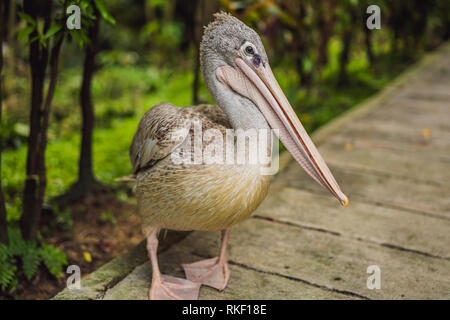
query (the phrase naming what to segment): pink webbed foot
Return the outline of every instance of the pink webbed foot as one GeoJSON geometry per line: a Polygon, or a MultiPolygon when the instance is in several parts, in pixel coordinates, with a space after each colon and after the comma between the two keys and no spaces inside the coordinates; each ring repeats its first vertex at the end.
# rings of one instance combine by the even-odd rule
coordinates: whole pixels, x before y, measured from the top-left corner
{"type": "Polygon", "coordinates": [[[165,275],[162,275],[162,280],[158,281],[153,281],[150,289],[149,296],[150,300],[197,300],[199,294],[200,284],[188,280],[165,275]]]}
{"type": "Polygon", "coordinates": [[[196,283],[202,284],[221,290],[225,289],[230,276],[227,262],[216,257],[216,258],[209,259],[200,261],[190,264],[183,264],[182,266],[184,269],[187,279],[192,281],[196,283]]]}

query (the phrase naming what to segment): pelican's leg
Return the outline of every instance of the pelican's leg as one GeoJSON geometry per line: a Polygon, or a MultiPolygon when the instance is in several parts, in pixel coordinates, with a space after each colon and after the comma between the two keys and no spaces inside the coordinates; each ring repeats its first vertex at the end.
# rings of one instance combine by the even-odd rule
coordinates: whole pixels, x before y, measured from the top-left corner
{"type": "Polygon", "coordinates": [[[223,290],[226,286],[230,276],[230,274],[227,262],[227,245],[230,232],[230,229],[226,229],[222,231],[222,239],[219,257],[200,261],[190,264],[184,264],[182,265],[185,271],[186,277],[187,279],[195,282],[213,287],[219,290],[223,290]]]}
{"type": "Polygon", "coordinates": [[[159,269],[157,254],[158,242],[157,235],[158,229],[150,229],[150,234],[147,238],[147,250],[152,266],[152,281],[149,293],[149,299],[154,300],[184,300],[182,299],[191,300],[198,299],[200,284],[188,280],[170,276],[162,275],[159,269]]]}

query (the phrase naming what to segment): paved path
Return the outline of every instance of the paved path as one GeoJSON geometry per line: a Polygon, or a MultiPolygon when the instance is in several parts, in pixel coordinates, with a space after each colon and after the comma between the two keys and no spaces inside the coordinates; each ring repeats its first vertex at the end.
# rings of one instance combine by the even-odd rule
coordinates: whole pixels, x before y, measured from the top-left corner
{"type": "MultiPolygon", "coordinates": [[[[257,211],[255,217],[237,226],[232,230],[229,248],[231,278],[228,287],[222,292],[206,287],[201,288],[200,299],[385,299],[450,299],[450,46],[447,45],[425,59],[381,93],[364,104],[316,132],[313,137],[343,190],[350,197],[350,206],[345,209],[339,206],[338,202],[307,176],[300,166],[286,156],[282,159],[286,168],[275,177],[268,197],[257,211]],[[372,265],[379,266],[381,273],[381,289],[367,289],[367,268],[372,265]]],[[[80,294],[64,291],[56,298],[147,299],[151,270],[142,245],[132,252],[115,260],[87,278],[84,284],[86,288],[80,294]]],[[[219,233],[194,232],[187,234],[169,234],[165,251],[160,254],[161,269],[167,274],[183,276],[180,264],[214,256],[218,253],[219,233]]]]}

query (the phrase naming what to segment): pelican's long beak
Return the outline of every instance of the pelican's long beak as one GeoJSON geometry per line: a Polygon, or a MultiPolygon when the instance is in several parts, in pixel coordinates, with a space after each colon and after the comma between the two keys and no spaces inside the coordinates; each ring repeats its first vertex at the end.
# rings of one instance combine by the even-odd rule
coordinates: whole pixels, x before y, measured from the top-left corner
{"type": "Polygon", "coordinates": [[[253,101],[265,117],[272,129],[278,129],[279,133],[279,138],[294,158],[312,178],[329,191],[337,198],[345,208],[348,204],[348,198],[341,190],[325,162],[299,120],[275,78],[271,69],[268,63],[260,63],[256,66],[250,62],[248,63],[241,58],[236,58],[235,62],[237,67],[223,66],[216,69],[216,75],[219,81],[235,91],[253,101]]]}

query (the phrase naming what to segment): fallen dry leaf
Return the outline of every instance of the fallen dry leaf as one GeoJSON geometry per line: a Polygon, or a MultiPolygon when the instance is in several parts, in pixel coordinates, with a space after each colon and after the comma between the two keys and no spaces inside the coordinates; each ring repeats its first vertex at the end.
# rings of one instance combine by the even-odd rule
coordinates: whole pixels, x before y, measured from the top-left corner
{"type": "Polygon", "coordinates": [[[424,128],[422,131],[423,136],[426,137],[430,137],[431,135],[431,130],[428,128],[424,128]]]}
{"type": "Polygon", "coordinates": [[[92,261],[92,257],[90,253],[86,251],[83,252],[83,256],[84,260],[88,263],[91,263],[92,261]]]}

